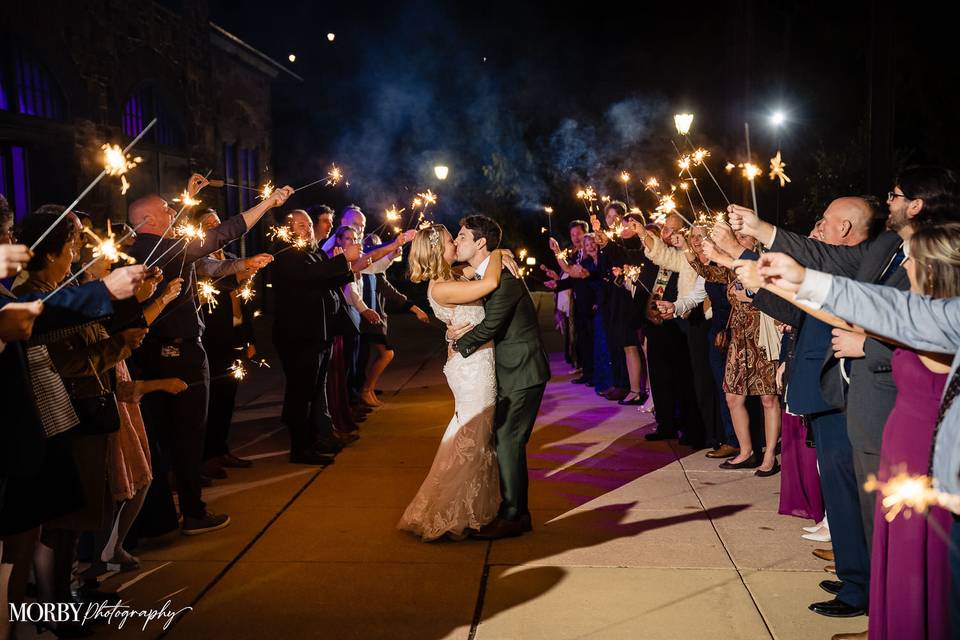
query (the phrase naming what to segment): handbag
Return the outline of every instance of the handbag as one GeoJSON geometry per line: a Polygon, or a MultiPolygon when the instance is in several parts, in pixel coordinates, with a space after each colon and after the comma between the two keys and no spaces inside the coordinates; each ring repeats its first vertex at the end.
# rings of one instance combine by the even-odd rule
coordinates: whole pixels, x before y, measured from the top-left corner
{"type": "Polygon", "coordinates": [[[115,397],[113,393],[78,399],[71,399],[75,411],[80,421],[79,425],[72,430],[79,435],[102,435],[117,432],[120,427],[120,416],[115,397]]]}
{"type": "Polygon", "coordinates": [[[728,316],[728,320],[726,326],[722,330],[718,331],[714,338],[714,347],[721,351],[725,351],[728,349],[731,337],[730,322],[732,318],[732,313],[728,316]]]}

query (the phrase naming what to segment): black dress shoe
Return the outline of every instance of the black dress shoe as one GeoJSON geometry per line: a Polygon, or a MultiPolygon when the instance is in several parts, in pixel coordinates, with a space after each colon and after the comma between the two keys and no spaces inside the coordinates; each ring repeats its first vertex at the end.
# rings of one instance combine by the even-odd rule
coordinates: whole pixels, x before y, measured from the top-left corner
{"type": "Polygon", "coordinates": [[[524,531],[523,526],[520,519],[510,520],[498,517],[471,535],[472,538],[484,540],[493,540],[511,537],[517,537],[522,535],[524,531]]]}
{"type": "Polygon", "coordinates": [[[618,405],[631,406],[639,406],[645,404],[648,398],[648,394],[645,392],[632,392],[626,397],[618,401],[618,405]]]}
{"type": "Polygon", "coordinates": [[[668,440],[677,438],[676,432],[668,431],[663,431],[657,430],[644,436],[645,440],[650,441],[655,441],[668,440]]]}
{"type": "Polygon", "coordinates": [[[303,464],[319,466],[326,466],[334,463],[334,456],[311,451],[303,452],[291,453],[290,462],[296,464],[303,464]]]}
{"type": "Polygon", "coordinates": [[[840,593],[843,587],[843,582],[839,580],[824,580],[819,583],[819,587],[828,593],[835,596],[840,593]]]}
{"type": "Polygon", "coordinates": [[[520,521],[522,528],[524,532],[532,532],[533,528],[532,525],[531,514],[527,513],[520,516],[520,521]]]}
{"type": "Polygon", "coordinates": [[[866,614],[866,609],[849,605],[836,598],[832,600],[810,604],[809,609],[818,614],[829,617],[854,617],[866,614]]]}
{"type": "Polygon", "coordinates": [[[311,452],[322,454],[336,454],[343,450],[344,446],[342,442],[336,438],[334,434],[331,434],[318,438],[311,452]]]}

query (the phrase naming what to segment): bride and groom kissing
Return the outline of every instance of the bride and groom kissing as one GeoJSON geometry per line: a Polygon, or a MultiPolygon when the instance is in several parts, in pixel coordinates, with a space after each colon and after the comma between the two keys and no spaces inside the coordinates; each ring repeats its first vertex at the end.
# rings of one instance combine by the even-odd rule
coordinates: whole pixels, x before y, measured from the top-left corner
{"type": "Polygon", "coordinates": [[[487,540],[518,536],[532,529],[529,509],[526,448],[550,374],[548,360],[541,343],[536,311],[528,289],[517,275],[511,252],[498,249],[502,234],[500,226],[487,216],[473,215],[463,218],[455,240],[443,225],[435,224],[420,228],[412,242],[409,258],[409,277],[412,282],[428,282],[427,298],[436,316],[447,324],[448,358],[443,370],[455,402],[455,411],[444,433],[428,475],[402,517],[397,527],[418,534],[425,542],[443,537],[456,540],[472,537],[487,540]],[[467,263],[461,271],[453,265],[467,263]]]}

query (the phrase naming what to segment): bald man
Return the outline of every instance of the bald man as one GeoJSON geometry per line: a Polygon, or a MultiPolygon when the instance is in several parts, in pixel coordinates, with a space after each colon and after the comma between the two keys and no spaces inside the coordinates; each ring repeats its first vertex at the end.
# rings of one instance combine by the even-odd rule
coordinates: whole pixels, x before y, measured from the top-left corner
{"type": "MultiPolygon", "coordinates": [[[[184,393],[158,400],[149,396],[143,398],[142,407],[152,451],[160,453],[159,460],[155,460],[155,483],[164,481],[163,464],[171,466],[176,479],[184,535],[195,535],[226,527],[230,522],[229,516],[210,514],[201,498],[201,470],[209,389],[209,372],[207,356],[200,340],[203,331],[197,288],[198,264],[202,259],[240,237],[253,227],[267,211],[284,203],[294,190],[288,186],[275,190],[273,194],[249,210],[227,219],[219,226],[206,232],[205,238],[186,241],[175,237],[174,227],[186,218],[176,219],[178,213],[159,195],[146,196],[131,203],[128,212],[130,223],[137,228],[138,236],[128,253],[142,263],[156,262],[163,271],[165,281],[183,276],[184,282],[181,293],[154,322],[146,340],[135,354],[135,361],[140,370],[138,379],[179,378],[191,385],[184,393]]],[[[204,275],[215,279],[235,273],[245,267],[244,260],[232,261],[208,261],[201,270],[204,275]]],[[[207,183],[203,177],[195,174],[188,183],[188,192],[193,198],[207,183]]],[[[150,492],[157,497],[163,494],[159,486],[150,492]]]]}

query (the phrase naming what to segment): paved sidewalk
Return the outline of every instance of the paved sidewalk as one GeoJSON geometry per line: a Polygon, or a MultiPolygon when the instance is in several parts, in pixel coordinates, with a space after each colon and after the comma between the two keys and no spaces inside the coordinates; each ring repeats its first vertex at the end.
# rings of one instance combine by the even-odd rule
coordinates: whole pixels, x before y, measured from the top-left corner
{"type": "MultiPolygon", "coordinates": [[[[257,458],[254,469],[230,471],[230,477],[204,492],[213,510],[230,513],[234,524],[221,532],[190,538],[172,534],[138,551],[144,565],[140,572],[112,576],[105,587],[118,589],[137,608],[193,606],[193,611],[179,616],[167,634],[171,638],[355,638],[414,639],[731,638],[829,638],[832,633],[864,630],[867,619],[829,620],[806,611],[809,602],[829,598],[816,585],[830,576],[810,553],[817,545],[799,539],[804,521],[776,514],[780,477],[761,479],[749,472],[719,471],[716,463],[673,443],[647,443],[642,436],[652,428],[650,414],[604,401],[582,387],[569,384],[568,367],[554,356],[554,372],[529,449],[534,532],[521,538],[494,542],[422,543],[394,526],[422,480],[453,409],[442,375],[442,341],[438,327],[426,328],[399,317],[390,320],[400,349],[384,383],[386,404],[362,426],[362,439],[324,470],[286,462],[287,438],[278,421],[283,376],[278,369],[251,371],[233,434],[237,454],[257,458]]],[[[144,634],[132,620],[120,635],[156,638],[162,631],[155,621],[144,634]]]]}

